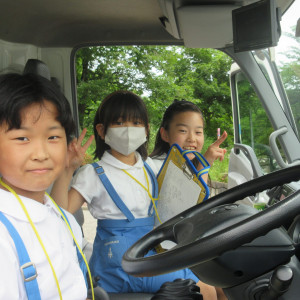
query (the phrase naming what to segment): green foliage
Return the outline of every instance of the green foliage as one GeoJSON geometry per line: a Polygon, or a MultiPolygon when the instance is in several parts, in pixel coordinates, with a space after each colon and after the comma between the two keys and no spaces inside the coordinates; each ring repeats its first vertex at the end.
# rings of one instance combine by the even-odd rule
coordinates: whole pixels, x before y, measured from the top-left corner
{"type": "MultiPolygon", "coordinates": [[[[185,99],[193,102],[201,108],[205,119],[205,142],[203,153],[210,144],[215,141],[217,128],[228,131],[228,139],[222,144],[228,151],[223,162],[216,161],[210,171],[211,180],[223,181],[228,179],[224,176],[228,171],[229,151],[233,144],[233,132],[229,80],[229,72],[232,59],[220,51],[209,49],[198,49],[170,46],[111,46],[109,47],[89,47],[80,49],[76,56],[76,64],[78,105],[80,126],[88,128],[88,136],[93,134],[93,121],[95,113],[101,102],[111,92],[122,89],[132,91],[142,96],[148,110],[150,121],[150,132],[149,153],[153,149],[155,137],[160,125],[164,111],[175,99],[185,99]]],[[[272,129],[259,100],[249,82],[239,84],[239,97],[243,104],[241,108],[241,126],[243,142],[254,147],[251,142],[265,144],[272,129]],[[264,128],[264,131],[250,129],[253,123],[256,128],[264,128]]],[[[300,133],[300,104],[299,100],[300,96],[300,47],[294,47],[289,53],[290,62],[285,64],[280,67],[282,77],[295,117],[296,124],[300,133]]],[[[92,159],[95,146],[94,144],[88,149],[87,162],[92,159]]]]}
{"type": "Polygon", "coordinates": [[[216,160],[211,168],[209,172],[210,179],[213,181],[224,182],[228,183],[228,175],[229,157],[229,153],[228,151],[225,155],[224,160],[222,161],[216,160]]]}
{"type": "MultiPolygon", "coordinates": [[[[101,102],[109,93],[122,89],[130,90],[142,96],[148,110],[151,128],[150,133],[149,152],[152,151],[156,134],[160,125],[164,111],[175,99],[185,99],[195,103],[203,110],[206,126],[205,131],[211,142],[215,140],[218,127],[228,132],[228,138],[224,146],[232,145],[233,141],[233,135],[229,80],[229,71],[232,60],[222,52],[210,49],[190,49],[182,47],[167,46],[135,46],[121,47],[113,46],[111,47],[95,47],[83,48],[78,51],[76,57],[77,88],[78,96],[78,105],[80,126],[88,128],[88,135],[93,134],[93,121],[95,113],[101,102]]],[[[93,144],[88,152],[91,156],[94,148],[93,144]]]]}
{"type": "MultiPolygon", "coordinates": [[[[230,149],[226,149],[227,151],[224,157],[223,161],[216,160],[212,166],[211,167],[209,172],[209,176],[212,181],[225,182],[227,182],[228,176],[227,178],[228,173],[229,159],[230,149]]],[[[205,143],[203,147],[202,153],[205,153],[210,144],[214,142],[215,140],[211,138],[205,138],[205,143]]]]}
{"type": "Polygon", "coordinates": [[[273,130],[273,128],[260,101],[257,96],[253,88],[245,77],[242,75],[240,77],[244,79],[238,82],[238,86],[240,115],[240,127],[242,143],[250,146],[254,149],[256,144],[260,144],[269,145],[269,137],[273,130]]]}
{"type": "Polygon", "coordinates": [[[290,50],[286,53],[286,57],[289,59],[289,63],[285,63],[280,66],[281,77],[289,99],[292,111],[294,115],[295,122],[299,133],[300,133],[300,100],[299,102],[300,96],[300,37],[296,38],[294,35],[286,34],[291,38],[299,45],[297,46],[292,46],[290,50]]]}

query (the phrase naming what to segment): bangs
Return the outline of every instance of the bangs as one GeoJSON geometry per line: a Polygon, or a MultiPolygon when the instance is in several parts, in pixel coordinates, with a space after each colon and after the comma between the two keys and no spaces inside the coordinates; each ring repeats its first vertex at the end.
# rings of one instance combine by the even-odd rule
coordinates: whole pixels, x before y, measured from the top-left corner
{"type": "Polygon", "coordinates": [[[96,142],[96,148],[94,153],[96,158],[101,159],[105,151],[111,149],[100,136],[97,130],[97,125],[102,124],[103,126],[104,134],[106,134],[107,130],[111,124],[120,121],[124,122],[128,121],[132,122],[137,121],[141,122],[145,126],[147,133],[147,141],[135,151],[139,152],[143,160],[147,160],[146,159],[148,155],[147,149],[147,145],[149,136],[149,123],[147,111],[146,106],[141,97],[132,92],[128,91],[117,91],[108,95],[102,102],[96,113],[94,120],[94,134],[96,142]]]}
{"type": "MultiPolygon", "coordinates": [[[[5,74],[0,76],[0,98],[1,102],[0,117],[0,125],[4,122],[8,124],[8,130],[21,128],[22,122],[22,118],[25,118],[22,114],[23,110],[31,105],[36,104],[40,105],[41,110],[43,109],[46,101],[51,102],[57,110],[57,115],[56,120],[64,127],[66,134],[68,143],[71,141],[75,132],[75,124],[72,115],[70,106],[68,101],[65,97],[51,81],[43,77],[32,74],[23,75],[11,73],[12,74],[5,74]]],[[[36,119],[37,121],[41,115],[36,115],[36,119]]]]}
{"type": "Polygon", "coordinates": [[[138,121],[142,122],[146,126],[148,126],[148,117],[146,107],[144,103],[140,97],[128,91],[123,92],[119,92],[116,94],[111,95],[109,101],[104,101],[103,106],[106,106],[104,110],[102,110],[103,114],[105,110],[105,114],[103,116],[105,127],[109,126],[112,123],[119,121],[120,119],[124,122],[125,121],[138,121]]]}
{"type": "Polygon", "coordinates": [[[111,117],[110,123],[115,122],[117,122],[121,118],[123,122],[128,121],[134,121],[138,120],[142,122],[144,124],[147,117],[147,116],[141,107],[138,107],[138,103],[133,103],[133,101],[120,101],[120,102],[116,107],[111,117]]]}

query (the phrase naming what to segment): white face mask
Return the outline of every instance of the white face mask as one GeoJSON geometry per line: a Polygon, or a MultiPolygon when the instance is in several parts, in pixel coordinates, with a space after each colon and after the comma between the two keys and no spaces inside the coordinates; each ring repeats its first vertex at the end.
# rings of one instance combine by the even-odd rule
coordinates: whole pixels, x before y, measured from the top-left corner
{"type": "Polygon", "coordinates": [[[109,145],[113,149],[124,155],[129,155],[137,149],[146,142],[146,132],[145,127],[115,127],[113,128],[108,128],[107,132],[105,136],[105,143],[109,145]]]}

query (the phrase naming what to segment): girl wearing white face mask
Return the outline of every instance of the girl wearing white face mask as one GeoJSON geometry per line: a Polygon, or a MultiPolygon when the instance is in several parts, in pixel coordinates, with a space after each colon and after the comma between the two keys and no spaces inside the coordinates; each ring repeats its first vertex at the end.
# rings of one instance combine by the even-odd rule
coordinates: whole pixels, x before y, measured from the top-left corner
{"type": "MultiPolygon", "coordinates": [[[[174,280],[178,278],[190,278],[197,282],[197,278],[191,271],[187,269],[168,274],[152,277],[138,278],[127,275],[122,269],[121,262],[124,252],[136,241],[151,230],[154,225],[155,202],[157,198],[157,187],[156,176],[158,172],[151,158],[147,158],[147,143],[149,135],[149,125],[147,111],[144,103],[141,98],[132,92],[124,91],[119,91],[111,94],[105,98],[96,113],[94,124],[94,129],[96,144],[95,157],[99,159],[97,163],[81,167],[72,180],[71,189],[67,191],[68,181],[72,175],[76,165],[76,156],[85,152],[87,146],[80,147],[84,133],[79,139],[70,153],[70,160],[69,167],[54,186],[51,194],[58,203],[72,213],[79,209],[83,203],[87,202],[89,210],[98,221],[97,231],[94,243],[93,253],[90,262],[91,271],[98,284],[107,291],[116,293],[137,292],[146,292],[155,293],[164,282],[174,280]]],[[[199,282],[205,300],[214,300],[216,296],[214,288],[199,282]]]]}

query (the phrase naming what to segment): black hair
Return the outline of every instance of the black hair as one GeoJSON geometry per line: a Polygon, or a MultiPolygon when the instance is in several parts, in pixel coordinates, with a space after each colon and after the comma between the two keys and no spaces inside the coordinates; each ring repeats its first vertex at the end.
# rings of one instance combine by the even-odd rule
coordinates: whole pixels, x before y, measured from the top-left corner
{"type": "Polygon", "coordinates": [[[94,133],[96,144],[96,148],[94,153],[96,158],[101,159],[101,158],[106,150],[110,149],[110,146],[106,144],[104,140],[100,137],[97,131],[96,126],[99,124],[103,124],[104,130],[104,136],[106,133],[108,128],[112,123],[117,122],[120,118],[124,121],[129,121],[140,120],[144,125],[146,129],[147,133],[147,141],[137,149],[137,153],[138,151],[145,161],[148,155],[147,149],[149,136],[149,122],[147,110],[145,104],[141,98],[133,92],[120,90],[121,91],[116,91],[110,94],[103,100],[96,113],[94,121],[94,133]]]}
{"type": "Polygon", "coordinates": [[[163,128],[167,131],[169,130],[170,123],[171,123],[175,115],[185,112],[195,112],[200,114],[204,124],[204,120],[202,112],[199,107],[195,104],[189,101],[185,100],[177,100],[175,99],[171,105],[167,108],[163,116],[163,118],[159,129],[156,136],[154,149],[150,155],[150,157],[158,157],[169,152],[170,146],[168,142],[166,142],[161,138],[160,129],[163,128]]]}
{"type": "Polygon", "coordinates": [[[22,122],[22,111],[27,107],[33,104],[39,104],[43,106],[45,100],[50,102],[57,108],[57,116],[56,120],[60,123],[65,130],[68,144],[71,140],[75,132],[75,124],[72,115],[70,106],[68,101],[65,97],[52,82],[45,78],[34,74],[27,74],[23,75],[11,73],[9,74],[0,75],[0,125],[7,124],[8,130],[21,128],[22,122]]]}

